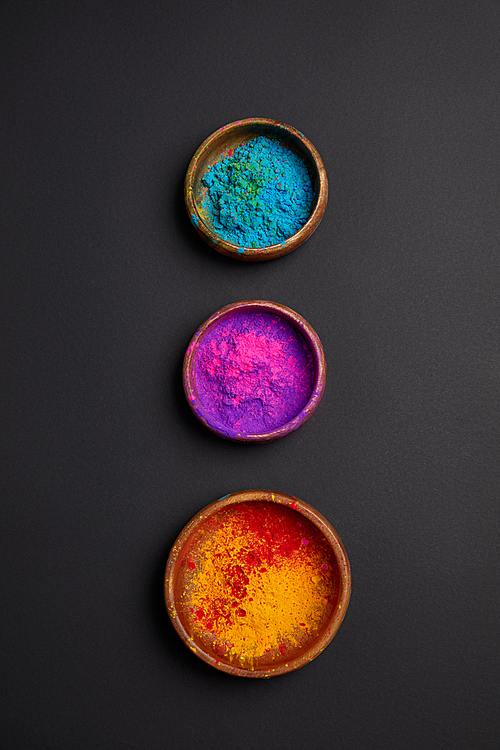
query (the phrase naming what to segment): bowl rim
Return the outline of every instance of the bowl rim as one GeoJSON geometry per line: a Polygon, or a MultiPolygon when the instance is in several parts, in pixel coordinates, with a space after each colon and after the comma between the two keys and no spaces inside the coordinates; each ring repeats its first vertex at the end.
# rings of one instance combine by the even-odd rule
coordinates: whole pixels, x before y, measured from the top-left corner
{"type": "Polygon", "coordinates": [[[328,200],[328,181],[325,166],[317,150],[310,140],[294,127],[273,119],[252,117],[234,121],[220,128],[206,138],[196,151],[189,164],[184,183],[184,200],[190,220],[198,234],[212,247],[222,254],[239,260],[254,261],[271,260],[290,253],[306,241],[316,229],[322,219],[328,200]],[[218,235],[204,220],[198,211],[194,197],[194,184],[199,165],[203,156],[221,137],[229,132],[243,129],[253,125],[269,127],[284,131],[287,135],[297,139],[314,164],[318,174],[318,195],[315,207],[307,221],[297,232],[282,243],[256,248],[245,248],[229,242],[218,235]]]}
{"type": "Polygon", "coordinates": [[[184,358],[182,371],[184,392],[189,405],[196,417],[213,433],[223,438],[238,442],[269,442],[285,436],[297,429],[312,416],[323,396],[326,384],[326,361],[323,347],[317,333],[303,317],[291,309],[282,304],[266,300],[244,300],[229,304],[213,313],[196,331],[187,348],[184,358]],[[195,369],[199,348],[205,336],[216,324],[236,311],[241,312],[259,311],[269,313],[283,318],[293,325],[303,337],[311,352],[315,369],[314,381],[310,397],[304,407],[292,420],[281,426],[265,433],[247,433],[224,427],[213,421],[198,397],[195,382],[195,369]]]}
{"type": "Polygon", "coordinates": [[[254,678],[267,678],[294,671],[317,657],[331,641],[337,632],[346,614],[351,594],[352,576],[348,556],[338,533],[327,519],[317,510],[307,503],[289,494],[267,490],[244,490],[227,495],[205,506],[185,525],[173,545],[165,568],[164,585],[164,599],[168,614],[174,628],[185,645],[197,656],[206,663],[220,671],[233,675],[254,678]],[[210,517],[222,509],[231,505],[258,501],[280,504],[294,510],[309,519],[319,530],[327,540],[336,560],[340,577],[340,589],[339,600],[322,635],[307,651],[286,663],[275,667],[265,667],[252,669],[222,662],[206,651],[189,635],[182,622],[176,605],[174,584],[178,561],[184,547],[196,529],[210,517]]]}

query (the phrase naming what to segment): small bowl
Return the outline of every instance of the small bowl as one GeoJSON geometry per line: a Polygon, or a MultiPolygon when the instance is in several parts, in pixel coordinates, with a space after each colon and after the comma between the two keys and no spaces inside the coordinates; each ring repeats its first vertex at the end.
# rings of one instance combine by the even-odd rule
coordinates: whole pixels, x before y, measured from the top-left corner
{"type": "Polygon", "coordinates": [[[193,156],[187,171],[184,187],[184,194],[187,211],[194,228],[203,239],[220,253],[240,260],[251,261],[270,260],[287,254],[298,247],[310,237],[320,222],[326,207],[328,196],[328,183],[325,168],[318,152],[311,142],[299,131],[292,127],[271,119],[261,118],[248,118],[228,124],[215,132],[204,141],[193,156]],[[202,176],[230,150],[259,136],[265,136],[278,139],[281,145],[295,153],[304,160],[309,170],[315,195],[311,215],[301,229],[282,243],[264,247],[252,248],[238,246],[223,239],[213,229],[211,222],[203,205],[208,190],[202,183],[202,176]]]}
{"type": "Polygon", "coordinates": [[[165,571],[164,590],[165,603],[172,623],[183,642],[201,659],[218,670],[234,675],[255,678],[267,678],[296,670],[318,656],[334,637],[346,613],[351,592],[351,573],[348,558],[338,534],[324,517],[310,505],[290,495],[262,490],[252,490],[231,494],[205,507],[185,526],[173,546],[165,571]],[[231,523],[244,530],[234,545],[228,544],[224,552],[214,553],[231,523]],[[279,529],[282,522],[292,529],[287,547],[292,548],[298,533],[300,552],[284,550],[287,544],[279,534],[270,535],[268,528],[279,529]],[[309,586],[307,597],[303,596],[304,588],[294,588],[294,570],[317,572],[303,576],[309,586]],[[276,588],[272,589],[272,606],[266,596],[270,579],[262,577],[269,573],[278,575],[276,588]],[[249,626],[238,619],[241,614],[254,626],[254,637],[241,638],[241,629],[249,626]],[[310,607],[310,621],[300,622],[304,614],[296,616],[298,599],[303,607],[310,607]],[[267,566],[271,571],[261,568],[262,545],[266,545],[271,561],[267,566]],[[204,591],[213,590],[217,592],[213,597],[200,598],[200,576],[205,583],[204,591]],[[259,539],[270,541],[256,541],[255,528],[265,529],[259,539]],[[254,517],[256,521],[246,526],[242,520],[254,517]],[[238,590],[233,589],[235,575],[239,576],[238,590]],[[234,595],[237,599],[235,603],[227,604],[234,595]],[[280,569],[283,559],[289,567],[280,569]],[[257,602],[250,595],[264,598],[257,602]],[[303,558],[309,561],[304,568],[303,558]]]}
{"type": "MultiPolygon", "coordinates": [[[[183,381],[186,398],[195,416],[210,430],[221,437],[238,442],[266,442],[280,438],[297,429],[313,414],[320,402],[324,392],[326,379],[326,363],[322,344],[316,332],[301,316],[289,308],[274,302],[258,300],[247,300],[228,305],[216,312],[202,324],[193,337],[185,354],[183,368],[183,381]],[[207,359],[206,347],[210,345],[210,334],[219,327],[241,319],[240,314],[255,316],[255,320],[264,320],[263,316],[273,315],[276,321],[289,329],[289,335],[299,348],[299,355],[305,357],[305,362],[297,360],[298,375],[294,376],[293,385],[289,391],[282,390],[276,398],[271,390],[267,390],[269,402],[262,400],[254,381],[248,376],[234,386],[240,389],[247,388],[247,395],[242,396],[244,406],[236,415],[223,419],[221,402],[239,396],[235,392],[224,394],[208,394],[204,391],[201,372],[202,364],[207,359]],[[251,421],[251,414],[263,414],[266,407],[267,415],[251,421]],[[277,418],[269,419],[270,408],[270,403],[277,418]],[[305,369],[301,374],[300,367],[305,369]],[[297,410],[293,410],[294,403],[297,410]]],[[[277,366],[287,362],[288,350],[276,360],[277,366]]],[[[275,390],[280,387],[276,379],[272,385],[275,390]]],[[[226,358],[226,366],[231,363],[226,358]]]]}

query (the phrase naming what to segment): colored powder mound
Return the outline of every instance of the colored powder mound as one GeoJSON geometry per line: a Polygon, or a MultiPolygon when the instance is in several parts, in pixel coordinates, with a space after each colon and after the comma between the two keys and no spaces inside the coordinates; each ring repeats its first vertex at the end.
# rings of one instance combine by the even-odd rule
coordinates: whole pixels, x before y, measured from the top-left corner
{"type": "Polygon", "coordinates": [[[314,364],[310,350],[300,333],[289,323],[282,318],[268,313],[240,313],[236,312],[213,328],[202,341],[198,354],[195,375],[196,387],[200,401],[210,416],[211,420],[224,428],[240,433],[253,434],[263,434],[287,424],[304,408],[312,393],[315,373],[314,364]]]}
{"type": "Polygon", "coordinates": [[[207,190],[204,206],[215,232],[225,240],[236,245],[251,248],[263,247],[281,243],[297,232],[308,220],[315,195],[306,163],[296,154],[282,146],[278,141],[261,136],[230,151],[203,176],[202,181],[207,190]]]}
{"type": "Polygon", "coordinates": [[[315,639],[336,606],[339,588],[335,562],[325,538],[311,522],[295,511],[281,505],[262,502],[250,502],[235,506],[230,506],[206,521],[197,537],[185,551],[181,564],[183,571],[182,611],[190,636],[201,641],[221,658],[252,667],[256,661],[269,664],[294,657],[302,648],[315,639]]]}

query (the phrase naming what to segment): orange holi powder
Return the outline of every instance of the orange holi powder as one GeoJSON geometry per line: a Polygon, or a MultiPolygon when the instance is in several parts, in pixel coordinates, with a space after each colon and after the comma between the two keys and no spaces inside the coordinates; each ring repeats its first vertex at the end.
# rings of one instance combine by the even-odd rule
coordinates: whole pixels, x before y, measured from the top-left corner
{"type": "Polygon", "coordinates": [[[339,586],[336,563],[327,541],[316,526],[301,514],[291,508],[278,504],[257,501],[231,505],[206,519],[185,548],[180,562],[183,582],[180,606],[189,636],[200,641],[217,656],[248,667],[257,659],[260,664],[291,659],[322,630],[338,602],[339,586]]]}

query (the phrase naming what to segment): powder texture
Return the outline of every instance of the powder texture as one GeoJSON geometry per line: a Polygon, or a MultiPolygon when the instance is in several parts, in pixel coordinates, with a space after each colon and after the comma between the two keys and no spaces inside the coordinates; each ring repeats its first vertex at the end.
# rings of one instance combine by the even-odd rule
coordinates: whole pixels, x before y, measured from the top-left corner
{"type": "Polygon", "coordinates": [[[293,658],[298,650],[313,639],[330,616],[338,598],[338,581],[334,559],[324,537],[310,521],[292,509],[274,503],[251,502],[230,506],[206,521],[198,536],[185,551],[182,562],[185,586],[181,595],[182,607],[190,635],[200,640],[222,658],[252,667],[257,659],[261,664],[293,658]]]}
{"type": "Polygon", "coordinates": [[[231,150],[203,176],[202,183],[208,188],[204,205],[215,232],[232,244],[250,248],[262,247],[282,243],[298,231],[308,220],[315,195],[306,163],[297,155],[284,147],[276,140],[261,136],[231,150]]]}
{"type": "Polygon", "coordinates": [[[198,394],[201,403],[215,423],[240,433],[253,434],[263,434],[287,424],[303,409],[311,395],[314,382],[315,368],[310,350],[300,333],[283,318],[267,313],[235,313],[215,326],[203,339],[198,354],[195,377],[198,394]]]}

